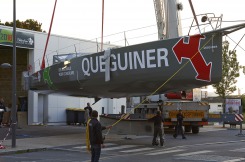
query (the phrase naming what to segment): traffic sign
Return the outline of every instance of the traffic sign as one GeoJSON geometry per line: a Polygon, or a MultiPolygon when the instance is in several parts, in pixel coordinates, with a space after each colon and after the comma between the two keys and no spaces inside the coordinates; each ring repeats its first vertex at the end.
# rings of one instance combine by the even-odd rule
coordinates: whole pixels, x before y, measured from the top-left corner
{"type": "Polygon", "coordinates": [[[235,121],[243,121],[243,117],[244,119],[243,115],[244,114],[235,114],[235,121]]]}

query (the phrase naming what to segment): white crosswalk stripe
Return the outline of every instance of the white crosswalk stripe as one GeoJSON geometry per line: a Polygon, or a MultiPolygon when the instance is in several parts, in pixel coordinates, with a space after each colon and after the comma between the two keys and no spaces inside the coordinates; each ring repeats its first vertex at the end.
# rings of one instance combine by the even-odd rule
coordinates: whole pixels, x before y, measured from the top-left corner
{"type": "Polygon", "coordinates": [[[176,150],[165,150],[160,152],[156,152],[147,154],[145,155],[158,155],[163,154],[174,153],[184,151],[186,150],[178,149],[176,150]]]}
{"type": "Polygon", "coordinates": [[[115,150],[126,149],[134,147],[141,146],[139,145],[122,145],[120,146],[112,147],[106,148],[102,148],[102,152],[103,151],[115,150]]]}
{"type": "Polygon", "coordinates": [[[244,161],[244,158],[239,157],[227,156],[222,155],[208,154],[194,154],[196,155],[182,156],[178,156],[174,159],[182,160],[193,161],[204,161],[221,162],[239,162],[237,161],[241,162],[244,161]]]}
{"type": "Polygon", "coordinates": [[[225,131],[227,129],[223,129],[217,128],[216,129],[210,128],[202,128],[201,127],[200,132],[205,133],[203,132],[208,132],[221,131],[225,131]]]}
{"type": "MultiPolygon", "coordinates": [[[[147,151],[155,149],[155,148],[150,147],[146,147],[142,145],[120,145],[113,143],[106,143],[105,145],[106,147],[101,149],[102,152],[107,151],[114,151],[118,150],[119,152],[126,153],[131,153],[136,152],[147,151]]],[[[81,150],[79,149],[85,150],[86,148],[86,146],[76,146],[78,147],[73,147],[73,149],[77,149],[81,150]]]]}
{"type": "Polygon", "coordinates": [[[214,151],[206,150],[202,150],[204,151],[199,151],[186,153],[174,155],[175,156],[187,156],[200,154],[209,153],[214,151]]]}
{"type": "Polygon", "coordinates": [[[122,151],[119,152],[127,153],[131,153],[135,152],[146,151],[152,150],[155,148],[151,148],[147,147],[145,148],[133,149],[122,151]]]}
{"type": "Polygon", "coordinates": [[[240,158],[238,159],[228,160],[222,162],[243,162],[241,161],[245,160],[245,158],[240,158]]]}
{"type": "MultiPolygon", "coordinates": [[[[214,153],[215,151],[208,150],[204,150],[191,152],[186,149],[182,149],[178,148],[167,149],[160,147],[148,147],[144,145],[122,145],[114,143],[105,143],[106,147],[101,150],[102,152],[107,153],[108,150],[117,154],[119,153],[124,154],[122,153],[128,154],[132,153],[141,154],[145,156],[155,156],[159,155],[159,156],[168,154],[177,160],[185,160],[198,161],[202,160],[207,161],[205,160],[228,162],[236,162],[245,161],[245,158],[241,157],[222,156],[214,154],[210,154],[210,153],[214,153]]],[[[86,146],[84,144],[83,146],[79,146],[73,147],[74,151],[86,150],[86,146]]],[[[245,148],[241,148],[237,149],[229,150],[230,151],[241,152],[245,152],[245,148]]]]}
{"type": "MultiPolygon", "coordinates": [[[[86,144],[85,146],[80,146],[74,147],[72,148],[79,149],[86,149],[86,144]]],[[[117,145],[115,143],[106,143],[105,146],[110,146],[117,145]]]]}
{"type": "Polygon", "coordinates": [[[238,149],[230,150],[228,151],[241,152],[245,152],[245,148],[240,148],[238,149]]]}

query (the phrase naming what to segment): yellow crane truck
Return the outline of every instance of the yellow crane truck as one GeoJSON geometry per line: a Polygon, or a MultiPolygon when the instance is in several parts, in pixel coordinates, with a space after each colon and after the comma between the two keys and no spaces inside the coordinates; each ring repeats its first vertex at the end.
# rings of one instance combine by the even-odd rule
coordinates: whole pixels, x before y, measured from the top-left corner
{"type": "Polygon", "coordinates": [[[209,106],[208,102],[187,101],[185,100],[180,100],[176,101],[165,101],[156,103],[152,103],[140,104],[134,111],[134,115],[141,114],[141,118],[150,118],[155,115],[157,110],[161,110],[164,118],[164,127],[168,127],[173,128],[176,124],[176,120],[177,122],[176,116],[178,112],[179,109],[181,109],[184,117],[183,123],[185,131],[186,132],[191,132],[191,130],[193,134],[195,134],[199,133],[199,128],[205,125],[208,125],[208,114],[210,106],[209,106]]]}

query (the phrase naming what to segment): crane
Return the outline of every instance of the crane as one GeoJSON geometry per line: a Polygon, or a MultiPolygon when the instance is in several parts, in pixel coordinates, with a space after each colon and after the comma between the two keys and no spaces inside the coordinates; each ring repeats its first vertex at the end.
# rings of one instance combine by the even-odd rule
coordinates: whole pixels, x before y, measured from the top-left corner
{"type": "Polygon", "coordinates": [[[166,32],[164,32],[165,27],[164,16],[164,11],[163,0],[152,0],[154,1],[154,5],[156,17],[158,32],[158,38],[159,40],[164,39],[166,35],[165,36],[166,32]]]}
{"type": "Polygon", "coordinates": [[[182,35],[181,24],[179,12],[179,10],[182,10],[183,8],[182,4],[177,1],[179,0],[153,0],[154,2],[155,11],[157,24],[158,32],[158,38],[159,40],[169,38],[174,38],[178,37],[182,35]]]}

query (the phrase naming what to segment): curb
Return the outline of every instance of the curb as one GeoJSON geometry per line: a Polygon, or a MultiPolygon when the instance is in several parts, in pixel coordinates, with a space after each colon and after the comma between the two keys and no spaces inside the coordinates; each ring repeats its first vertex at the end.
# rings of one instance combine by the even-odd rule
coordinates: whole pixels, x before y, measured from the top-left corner
{"type": "Polygon", "coordinates": [[[35,148],[33,149],[29,149],[17,150],[13,150],[4,152],[0,152],[0,155],[5,155],[20,154],[34,152],[45,151],[48,149],[46,148],[35,148]]]}

